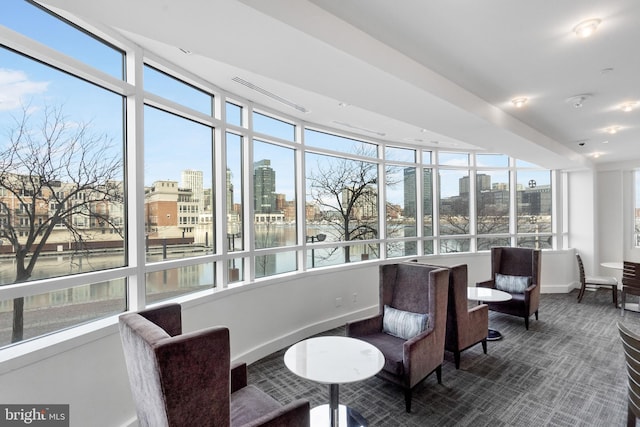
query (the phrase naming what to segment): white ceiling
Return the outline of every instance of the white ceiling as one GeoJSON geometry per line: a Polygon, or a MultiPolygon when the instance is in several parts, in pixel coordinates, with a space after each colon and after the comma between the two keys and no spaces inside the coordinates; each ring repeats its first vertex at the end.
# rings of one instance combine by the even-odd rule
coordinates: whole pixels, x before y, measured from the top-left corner
{"type": "Polygon", "coordinates": [[[616,108],[625,101],[640,101],[640,55],[636,45],[640,40],[640,2],[636,0],[567,0],[545,3],[527,0],[401,0],[180,0],[112,0],[105,2],[78,0],[47,0],[42,2],[76,15],[95,26],[113,28],[148,51],[170,61],[225,90],[306,121],[386,141],[504,153],[550,168],[573,169],[640,160],[640,108],[626,114],[616,108]],[[231,80],[237,76],[311,111],[304,114],[231,80]],[[576,24],[591,17],[603,20],[597,32],[588,39],[577,38],[571,31],[576,24]],[[581,109],[566,100],[577,94],[590,94],[581,109]],[[520,95],[530,98],[525,108],[515,109],[509,100],[520,95]],[[608,135],[603,129],[613,125],[622,127],[616,135],[608,135]],[[179,48],[193,52],[185,55],[179,48]]]}

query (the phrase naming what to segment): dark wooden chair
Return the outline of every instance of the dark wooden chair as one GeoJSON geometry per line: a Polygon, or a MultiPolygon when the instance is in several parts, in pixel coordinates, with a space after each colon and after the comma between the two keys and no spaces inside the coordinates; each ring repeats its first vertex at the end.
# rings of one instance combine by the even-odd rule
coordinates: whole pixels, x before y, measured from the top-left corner
{"type": "Polygon", "coordinates": [[[625,261],[623,263],[622,283],[621,298],[621,314],[624,315],[626,300],[626,295],[628,294],[636,296],[640,296],[640,263],[625,261]]]}
{"type": "Polygon", "coordinates": [[[498,274],[505,276],[525,277],[530,279],[530,284],[521,292],[509,292],[512,296],[511,300],[503,302],[493,302],[488,304],[490,310],[524,318],[526,330],[529,326],[529,317],[534,314],[537,321],[540,298],[541,256],[541,251],[536,249],[505,247],[492,247],[491,252],[491,279],[476,284],[480,287],[496,288],[496,278],[498,274]]]}
{"type": "Polygon", "coordinates": [[[615,277],[599,276],[586,276],[583,263],[579,254],[576,255],[579,271],[579,277],[581,285],[577,298],[579,303],[581,302],[584,296],[586,289],[592,289],[609,288],[612,292],[613,304],[617,309],[618,303],[617,295],[618,291],[618,282],[615,277]]]}
{"type": "Polygon", "coordinates": [[[407,413],[411,411],[412,389],[432,373],[436,373],[438,383],[441,383],[442,366],[444,359],[444,349],[449,276],[448,269],[407,262],[380,266],[380,307],[378,315],[346,324],[346,335],[366,341],[377,347],[383,353],[385,360],[384,366],[377,376],[402,387],[405,393],[405,404],[407,413]],[[405,312],[429,315],[429,321],[426,329],[411,338],[403,338],[392,335],[384,330],[385,318],[385,305],[405,312]]]}
{"type": "Polygon", "coordinates": [[[152,309],[121,315],[119,319],[120,332],[130,384],[138,418],[138,423],[141,427],[176,426],[287,426],[291,427],[310,426],[310,406],[307,400],[297,400],[286,405],[282,405],[271,397],[254,386],[247,384],[247,364],[241,363],[231,366],[230,353],[229,330],[225,327],[213,327],[190,333],[182,334],[181,308],[179,304],[168,304],[152,309]]]}
{"type": "Polygon", "coordinates": [[[636,426],[636,419],[640,417],[640,336],[634,333],[618,321],[617,324],[623,346],[626,362],[628,382],[627,427],[636,426]]]}

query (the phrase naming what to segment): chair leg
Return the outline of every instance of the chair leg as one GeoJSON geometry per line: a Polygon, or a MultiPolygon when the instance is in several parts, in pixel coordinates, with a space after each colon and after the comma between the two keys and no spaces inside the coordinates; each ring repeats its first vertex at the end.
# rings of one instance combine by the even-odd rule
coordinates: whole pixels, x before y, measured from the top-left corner
{"type": "Polygon", "coordinates": [[[525,327],[528,331],[529,327],[529,316],[526,316],[524,319],[525,323],[525,327]]]}
{"type": "Polygon", "coordinates": [[[538,310],[536,310],[535,313],[535,319],[538,320],[539,320],[538,315],[538,310]]]}
{"type": "Polygon", "coordinates": [[[636,425],[636,416],[632,409],[632,407],[630,403],[628,404],[627,417],[627,427],[635,427],[636,425]]]}
{"type": "Polygon", "coordinates": [[[614,306],[617,308],[618,305],[617,300],[617,285],[613,285],[615,286],[612,286],[612,293],[614,306]]]}
{"type": "Polygon", "coordinates": [[[459,369],[460,365],[460,360],[461,356],[460,351],[454,351],[454,357],[455,365],[456,369],[459,369]]]}
{"type": "Polygon", "coordinates": [[[412,391],[412,389],[411,388],[407,388],[406,390],[405,388],[405,404],[406,412],[409,413],[411,412],[412,391]]]}
{"type": "Polygon", "coordinates": [[[626,295],[623,288],[621,295],[621,305],[620,303],[621,311],[621,316],[625,317],[624,316],[625,305],[626,295]]]}
{"type": "Polygon", "coordinates": [[[440,365],[436,368],[435,372],[436,371],[437,380],[438,384],[442,384],[442,365],[440,365]]]}
{"type": "Polygon", "coordinates": [[[487,340],[485,339],[481,341],[484,354],[487,354],[487,340]]]}
{"type": "Polygon", "coordinates": [[[580,303],[584,295],[585,290],[585,286],[583,284],[580,289],[577,297],[578,301],[578,303],[580,303]]]}

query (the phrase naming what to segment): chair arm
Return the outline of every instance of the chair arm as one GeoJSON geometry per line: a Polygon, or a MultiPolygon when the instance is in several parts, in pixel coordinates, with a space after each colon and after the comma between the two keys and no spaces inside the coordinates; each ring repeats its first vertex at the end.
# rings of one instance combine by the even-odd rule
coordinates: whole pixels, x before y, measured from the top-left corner
{"type": "Polygon", "coordinates": [[[468,310],[469,319],[469,323],[471,327],[475,327],[475,325],[483,325],[484,328],[488,328],[488,304],[480,304],[468,310]]]}
{"type": "Polygon", "coordinates": [[[372,317],[351,322],[346,323],[346,335],[350,337],[354,337],[367,335],[380,332],[382,329],[383,316],[380,314],[372,317]]]}
{"type": "Polygon", "coordinates": [[[493,279],[492,279],[476,283],[476,287],[495,288],[495,283],[493,279]]]}
{"type": "Polygon", "coordinates": [[[242,362],[236,362],[231,367],[230,377],[231,389],[231,394],[247,386],[247,367],[246,363],[242,362]]]}
{"type": "Polygon", "coordinates": [[[403,343],[403,360],[405,371],[409,373],[409,387],[413,387],[418,382],[427,374],[432,371],[441,364],[444,357],[444,342],[443,340],[441,351],[436,346],[436,330],[430,329],[403,343]]]}
{"type": "Polygon", "coordinates": [[[256,419],[244,425],[244,427],[256,427],[260,426],[271,427],[308,427],[310,424],[310,405],[308,400],[298,399],[256,419]]]}

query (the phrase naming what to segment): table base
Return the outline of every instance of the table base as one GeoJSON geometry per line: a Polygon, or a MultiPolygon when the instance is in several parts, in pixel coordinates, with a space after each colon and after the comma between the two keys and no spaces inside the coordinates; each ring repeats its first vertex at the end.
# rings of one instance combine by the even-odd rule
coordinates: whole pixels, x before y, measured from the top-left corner
{"type": "MultiPolygon", "coordinates": [[[[367,427],[368,423],[362,415],[354,409],[341,404],[339,406],[338,426],[343,427],[367,427]]],[[[330,408],[330,404],[325,404],[312,408],[310,412],[311,424],[312,427],[325,427],[331,425],[330,408]]]]}
{"type": "Polygon", "coordinates": [[[490,341],[495,341],[499,340],[503,338],[502,334],[498,331],[493,329],[488,329],[488,333],[487,340],[490,341]]]}

